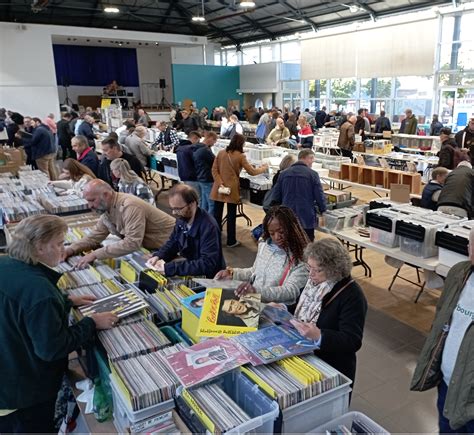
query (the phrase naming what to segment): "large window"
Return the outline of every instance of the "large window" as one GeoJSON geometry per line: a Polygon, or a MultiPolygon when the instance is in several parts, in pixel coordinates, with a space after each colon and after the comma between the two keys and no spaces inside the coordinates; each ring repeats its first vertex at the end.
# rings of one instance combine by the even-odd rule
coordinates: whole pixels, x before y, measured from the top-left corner
{"type": "Polygon", "coordinates": [[[293,41],[289,42],[286,42],[281,44],[281,61],[300,61],[301,58],[300,43],[299,41],[293,41]]]}
{"type": "Polygon", "coordinates": [[[251,64],[255,64],[260,63],[260,47],[256,46],[253,47],[243,47],[242,50],[242,64],[246,65],[251,64]]]}
{"type": "Polygon", "coordinates": [[[441,41],[438,47],[439,53],[439,62],[436,67],[437,92],[434,98],[435,102],[434,111],[439,114],[443,123],[453,128],[455,131],[464,128],[473,106],[472,102],[474,98],[474,42],[472,36],[472,30],[474,26],[474,13],[470,12],[460,15],[442,16],[442,28],[441,41]]]}
{"type": "Polygon", "coordinates": [[[280,44],[273,44],[269,45],[263,45],[259,48],[261,48],[261,63],[275,62],[280,61],[280,44]]]}

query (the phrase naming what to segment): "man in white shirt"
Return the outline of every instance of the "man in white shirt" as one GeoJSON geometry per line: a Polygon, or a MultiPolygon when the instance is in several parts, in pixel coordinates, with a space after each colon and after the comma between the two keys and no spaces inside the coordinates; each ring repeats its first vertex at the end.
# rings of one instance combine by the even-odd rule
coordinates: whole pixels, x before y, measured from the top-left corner
{"type": "Polygon", "coordinates": [[[434,387],[438,387],[438,397],[437,404],[439,416],[439,433],[474,433],[474,276],[474,228],[470,233],[468,249],[469,253],[469,261],[460,262],[451,268],[445,281],[444,289],[437,306],[436,314],[431,330],[418,361],[410,389],[417,391],[424,391],[434,387]]]}

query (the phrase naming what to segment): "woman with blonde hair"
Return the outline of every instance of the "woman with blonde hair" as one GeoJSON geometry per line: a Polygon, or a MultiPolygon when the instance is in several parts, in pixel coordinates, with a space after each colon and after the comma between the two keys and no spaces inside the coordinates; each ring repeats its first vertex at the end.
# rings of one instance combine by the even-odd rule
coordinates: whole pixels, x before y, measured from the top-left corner
{"type": "Polygon", "coordinates": [[[138,197],[151,204],[155,205],[154,195],[151,189],[131,168],[128,162],[120,157],[111,161],[110,167],[114,176],[119,179],[118,187],[118,191],[124,193],[128,193],[138,197]]]}
{"type": "Polygon", "coordinates": [[[96,177],[90,169],[76,160],[68,157],[63,163],[63,168],[58,180],[50,182],[56,188],[63,189],[65,190],[65,194],[73,192],[82,197],[82,191],[87,183],[96,177]]]}
{"type": "Polygon", "coordinates": [[[0,257],[0,340],[2,350],[0,404],[0,433],[55,433],[54,421],[55,403],[68,362],[68,354],[93,340],[97,329],[107,329],[113,327],[118,320],[117,316],[111,312],[94,314],[69,327],[69,314],[71,307],[89,303],[96,298],[89,296],[71,296],[63,294],[56,284],[62,275],[54,270],[64,256],[64,241],[67,225],[62,218],[52,215],[39,215],[26,218],[17,225],[8,249],[8,255],[0,257]]]}

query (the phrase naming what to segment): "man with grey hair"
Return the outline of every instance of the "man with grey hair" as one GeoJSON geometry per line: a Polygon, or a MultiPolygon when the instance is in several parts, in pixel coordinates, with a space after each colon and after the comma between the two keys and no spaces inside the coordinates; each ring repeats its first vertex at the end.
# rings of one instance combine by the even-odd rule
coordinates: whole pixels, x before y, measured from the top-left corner
{"type": "Polygon", "coordinates": [[[131,253],[142,247],[152,250],[159,248],[167,241],[173,229],[175,221],[171,216],[139,198],[129,194],[115,192],[110,185],[99,179],[94,179],[85,186],[82,197],[87,200],[90,209],[102,215],[90,234],[66,248],[65,253],[65,258],[79,253],[93,249],[93,251],[85,255],[76,265],[80,268],[85,267],[96,259],[115,258],[131,253]],[[112,244],[100,247],[101,242],[105,240],[109,234],[117,236],[120,240],[112,244]]]}
{"type": "Polygon", "coordinates": [[[95,149],[95,141],[99,136],[94,133],[92,127],[94,123],[94,119],[91,115],[86,115],[84,118],[83,122],[81,124],[78,129],[78,135],[81,135],[87,138],[88,143],[91,148],[95,149]]]}
{"type": "Polygon", "coordinates": [[[273,198],[276,203],[284,205],[290,208],[294,211],[310,240],[314,241],[314,229],[317,225],[317,216],[316,207],[322,215],[326,210],[326,199],[321,184],[318,173],[311,169],[314,161],[314,152],[309,149],[304,149],[298,153],[298,161],[281,173],[274,188],[273,198]]]}
{"type": "Polygon", "coordinates": [[[446,179],[438,199],[438,205],[437,210],[450,214],[462,217],[467,217],[472,218],[474,215],[474,208],[472,196],[473,190],[474,172],[470,162],[466,161],[461,161],[455,169],[450,172],[446,179]]]}
{"type": "Polygon", "coordinates": [[[71,140],[71,145],[72,149],[76,154],[76,159],[81,163],[89,168],[96,176],[98,175],[99,161],[97,154],[95,152],[89,145],[86,137],[81,135],[76,135],[71,140]]]}
{"type": "Polygon", "coordinates": [[[406,109],[405,112],[405,118],[402,120],[400,128],[400,133],[412,135],[416,135],[417,133],[417,119],[415,115],[413,113],[411,109],[406,109]]]}
{"type": "Polygon", "coordinates": [[[135,157],[139,160],[143,167],[149,167],[148,159],[153,153],[151,149],[146,145],[145,141],[148,131],[146,127],[140,125],[135,128],[132,134],[125,139],[125,145],[135,157]]]}
{"type": "Polygon", "coordinates": [[[474,237],[474,229],[472,229],[469,238],[468,250],[469,260],[458,263],[450,269],[444,284],[444,289],[438,302],[435,318],[417,364],[411,385],[412,391],[425,391],[437,386],[438,392],[437,404],[439,421],[439,433],[474,433],[474,415],[472,395],[472,388],[474,384],[474,330],[472,326],[474,318],[474,237]]]}

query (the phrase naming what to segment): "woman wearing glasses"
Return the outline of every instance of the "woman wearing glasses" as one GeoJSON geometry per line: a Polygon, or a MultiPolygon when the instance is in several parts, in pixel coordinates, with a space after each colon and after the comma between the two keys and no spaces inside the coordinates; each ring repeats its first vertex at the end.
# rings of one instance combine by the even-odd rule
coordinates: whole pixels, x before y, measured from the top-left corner
{"type": "Polygon", "coordinates": [[[279,302],[290,306],[299,300],[300,293],[308,278],[308,274],[303,259],[304,249],[308,243],[308,239],[295,214],[290,208],[283,206],[277,206],[270,209],[263,222],[263,235],[258,247],[257,255],[252,267],[240,269],[230,267],[217,273],[216,279],[233,279],[245,282],[236,289],[236,295],[241,296],[250,293],[260,293],[262,302],[279,302]]]}
{"type": "Polygon", "coordinates": [[[319,357],[354,381],[356,368],[356,353],[361,347],[365,320],[367,309],[367,302],[361,288],[351,276],[352,262],[348,251],[337,239],[326,238],[307,245],[305,250],[309,279],[302,293],[295,311],[295,318],[292,322],[297,330],[307,338],[319,342],[319,349],[314,353],[319,357]]]}

